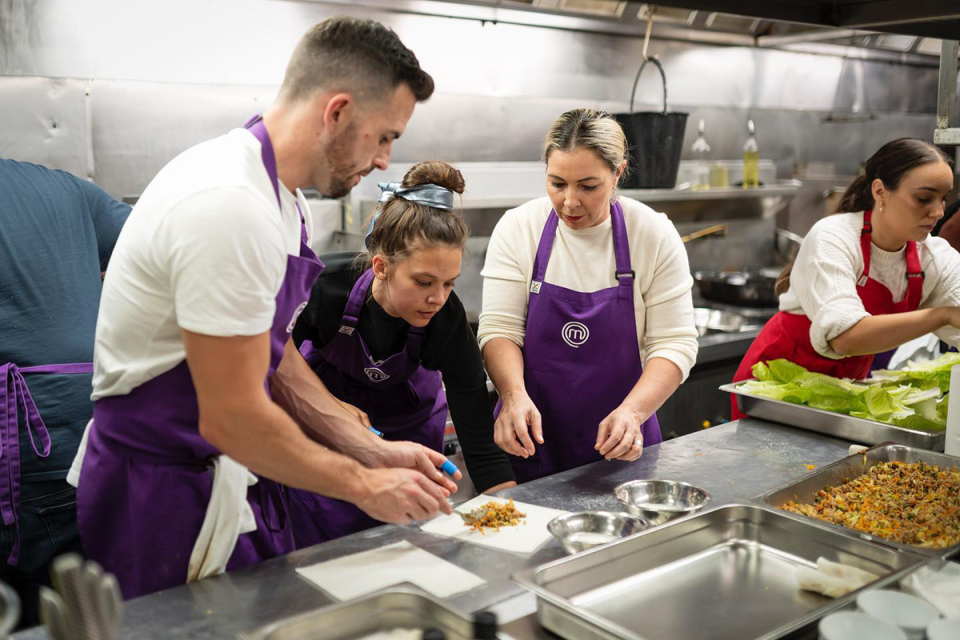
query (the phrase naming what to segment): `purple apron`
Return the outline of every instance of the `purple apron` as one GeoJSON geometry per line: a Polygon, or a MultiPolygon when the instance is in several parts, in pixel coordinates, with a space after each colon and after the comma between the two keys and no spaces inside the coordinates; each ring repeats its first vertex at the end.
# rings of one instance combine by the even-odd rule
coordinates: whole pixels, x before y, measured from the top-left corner
{"type": "MultiPolygon", "coordinates": [[[[97,399],[78,491],[78,525],[85,552],[117,576],[125,599],[181,584],[186,582],[189,560],[204,519],[213,484],[208,460],[222,453],[200,437],[197,398],[186,360],[172,369],[138,386],[128,394],[97,399]]],[[[227,567],[231,571],[293,550],[293,539],[288,523],[283,486],[262,477],[247,493],[258,530],[240,536],[227,567]]],[[[270,333],[271,356],[266,385],[280,363],[295,320],[306,304],[311,286],[324,268],[308,245],[301,211],[301,239],[299,256],[288,256],[284,280],[276,299],[276,309],[270,333]]],[[[268,133],[258,116],[245,125],[261,141],[263,161],[280,204],[275,157],[268,133]]]]}
{"type": "Polygon", "coordinates": [[[33,366],[20,368],[11,362],[0,366],[0,377],[3,381],[0,391],[0,466],[0,509],[4,526],[14,526],[14,534],[11,552],[7,560],[8,565],[17,566],[19,557],[20,456],[18,426],[18,409],[24,413],[24,422],[35,455],[39,458],[46,458],[50,455],[51,441],[49,433],[32,398],[23,373],[44,374],[89,374],[93,372],[93,363],[79,363],[33,366]],[[38,449],[34,434],[43,447],[42,451],[38,449]]]}
{"type": "MultiPolygon", "coordinates": [[[[375,361],[358,330],[358,320],[374,276],[368,269],[357,281],[351,291],[342,319],[339,331],[331,342],[318,351],[310,340],[301,344],[301,353],[331,392],[338,398],[355,406],[367,413],[373,426],[388,439],[413,441],[441,452],[448,410],[439,371],[429,371],[421,365],[420,354],[425,328],[410,326],[404,349],[382,361],[375,361]]],[[[290,512],[297,548],[303,548],[382,524],[368,516],[352,504],[306,491],[291,489],[289,493],[290,512]]]]}
{"type": "MultiPolygon", "coordinates": [[[[541,414],[544,444],[535,444],[536,453],[528,459],[507,455],[520,483],[604,459],[594,447],[600,422],[626,398],[643,372],[637,337],[634,298],[634,280],[624,219],[619,202],[611,206],[617,286],[589,293],[578,292],[548,283],[544,279],[559,220],[555,211],[551,211],[541,236],[534,264],[527,314],[523,358],[526,391],[541,414]]],[[[645,446],[661,443],[662,437],[655,413],[641,426],[645,446]]]]}

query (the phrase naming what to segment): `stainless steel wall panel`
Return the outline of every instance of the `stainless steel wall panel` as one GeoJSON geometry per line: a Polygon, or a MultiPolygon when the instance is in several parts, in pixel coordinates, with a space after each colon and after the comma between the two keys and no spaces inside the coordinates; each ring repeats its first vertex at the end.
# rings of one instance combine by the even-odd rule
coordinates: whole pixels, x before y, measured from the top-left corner
{"type": "Polygon", "coordinates": [[[94,167],[90,153],[87,94],[88,81],[76,79],[23,77],[12,77],[0,81],[0,151],[0,156],[13,159],[38,163],[53,168],[66,170],[82,177],[91,177],[94,167]]]}
{"type": "Polygon", "coordinates": [[[139,194],[159,170],[174,157],[189,147],[243,125],[253,114],[263,111],[272,101],[276,92],[275,87],[201,85],[197,84],[162,84],[121,81],[96,81],[91,85],[92,147],[97,170],[96,181],[109,192],[117,196],[139,194]]]}
{"type": "MultiPolygon", "coordinates": [[[[403,6],[362,6],[345,2],[299,2],[288,0],[125,1],[121,0],[0,0],[0,112],[9,124],[0,135],[6,153],[91,175],[115,195],[137,194],[164,163],[190,145],[236,126],[272,101],[294,42],[308,26],[339,12],[378,19],[397,30],[437,81],[438,91],[430,101],[420,106],[394,151],[396,161],[414,161],[429,157],[453,161],[536,161],[546,128],[560,112],[580,105],[624,112],[641,55],[642,38],[404,13],[403,6]],[[90,104],[85,106],[79,90],[90,86],[90,104]],[[62,123],[56,132],[49,123],[55,116],[62,123]]],[[[670,109],[690,112],[692,124],[704,116],[715,158],[739,158],[749,116],[756,120],[762,156],[777,162],[781,176],[789,175],[795,162],[832,159],[842,173],[854,172],[866,155],[892,136],[907,133],[930,139],[936,102],[936,69],[777,50],[706,45],[654,39],[650,51],[662,59],[668,76],[670,109]],[[876,123],[828,124],[826,114],[876,113],[876,123]]],[[[660,78],[651,68],[637,90],[637,109],[661,109],[660,78]]],[[[690,126],[684,144],[684,158],[696,134],[690,126]]]]}

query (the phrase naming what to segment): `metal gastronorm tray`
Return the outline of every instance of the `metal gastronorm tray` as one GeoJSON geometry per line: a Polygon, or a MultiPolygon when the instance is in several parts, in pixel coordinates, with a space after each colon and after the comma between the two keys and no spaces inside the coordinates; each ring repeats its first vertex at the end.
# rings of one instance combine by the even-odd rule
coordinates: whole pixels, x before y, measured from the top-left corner
{"type": "MultiPolygon", "coordinates": [[[[943,468],[960,468],[960,457],[952,456],[890,443],[885,443],[821,468],[805,476],[801,480],[759,496],[758,501],[776,508],[791,500],[812,504],[817,492],[828,486],[837,486],[862,474],[881,462],[898,461],[908,463],[923,462],[943,468]]],[[[785,515],[803,520],[879,542],[897,549],[907,550],[945,560],[960,552],[960,543],[945,548],[931,549],[898,543],[843,527],[790,512],[782,511],[785,515]]]]}
{"type": "Polygon", "coordinates": [[[744,392],[736,389],[742,382],[721,385],[718,390],[734,394],[737,399],[738,408],[747,415],[865,444],[874,445],[884,442],[892,442],[922,449],[942,452],[945,447],[945,431],[934,432],[904,428],[834,412],[817,409],[808,406],[776,400],[744,392]]]}
{"type": "Polygon", "coordinates": [[[828,612],[846,606],[855,599],[860,590],[835,600],[798,588],[795,575],[797,566],[815,567],[818,556],[864,569],[882,576],[869,587],[882,586],[900,579],[924,563],[922,556],[896,550],[800,520],[759,505],[738,504],[722,507],[659,527],[624,540],[519,573],[513,578],[537,595],[540,625],[569,640],[686,640],[696,638],[772,639],[781,637],[812,622],[828,612]]]}
{"type": "Polygon", "coordinates": [[[339,604],[332,605],[274,622],[250,632],[239,634],[239,640],[314,640],[320,638],[327,640],[358,640],[380,632],[387,632],[397,629],[412,629],[418,631],[413,637],[420,638],[419,630],[435,628],[445,632],[448,640],[470,640],[473,636],[472,620],[412,585],[395,587],[339,604]]]}

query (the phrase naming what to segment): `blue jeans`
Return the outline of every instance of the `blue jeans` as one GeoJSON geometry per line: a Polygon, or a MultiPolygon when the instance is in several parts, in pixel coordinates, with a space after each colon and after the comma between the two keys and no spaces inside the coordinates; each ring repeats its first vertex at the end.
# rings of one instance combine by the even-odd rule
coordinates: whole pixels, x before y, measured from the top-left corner
{"type": "Polygon", "coordinates": [[[38,602],[39,586],[51,584],[50,563],[54,557],[69,552],[82,553],[77,527],[76,506],[76,490],[64,480],[32,480],[28,474],[22,477],[19,520],[20,544],[20,556],[17,566],[11,566],[7,562],[13,543],[15,532],[13,527],[0,524],[0,578],[14,588],[21,598],[22,614],[18,629],[39,625],[38,602]]]}

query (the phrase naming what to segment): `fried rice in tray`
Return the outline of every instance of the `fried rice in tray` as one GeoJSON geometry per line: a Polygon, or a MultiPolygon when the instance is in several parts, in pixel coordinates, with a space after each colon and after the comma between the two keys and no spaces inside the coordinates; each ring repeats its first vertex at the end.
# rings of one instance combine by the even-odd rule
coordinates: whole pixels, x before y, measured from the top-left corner
{"type": "Polygon", "coordinates": [[[960,543],[960,469],[944,469],[924,463],[883,462],[873,467],[866,473],[835,487],[827,487],[817,493],[813,505],[790,501],[780,507],[785,510],[877,536],[898,543],[933,548],[945,548],[960,543]]]}

